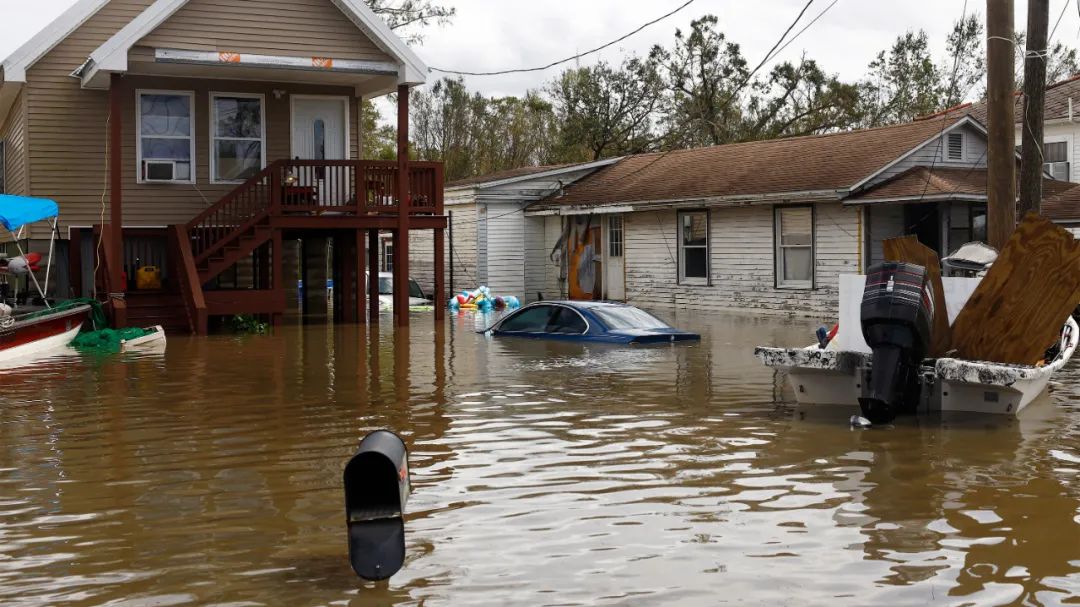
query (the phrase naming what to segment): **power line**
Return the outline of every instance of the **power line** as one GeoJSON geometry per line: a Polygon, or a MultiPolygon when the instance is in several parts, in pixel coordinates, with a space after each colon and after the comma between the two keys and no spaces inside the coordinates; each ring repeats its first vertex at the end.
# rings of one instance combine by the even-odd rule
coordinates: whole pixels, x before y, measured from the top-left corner
{"type": "Polygon", "coordinates": [[[696,0],[688,0],[675,9],[659,17],[644,24],[632,31],[618,38],[593,49],[539,67],[511,69],[489,72],[475,72],[451,70],[434,67],[429,67],[430,70],[448,74],[472,76],[491,76],[520,73],[543,71],[556,66],[577,60],[588,55],[593,54],[610,47],[679,12],[694,2],[696,0]]]}
{"type": "Polygon", "coordinates": [[[808,0],[793,22],[788,27],[761,61],[740,83],[736,88],[736,91],[740,90],[756,73],[762,67],[772,58],[777,51],[778,47],[783,43],[787,36],[795,27],[815,0],[808,0]]]}

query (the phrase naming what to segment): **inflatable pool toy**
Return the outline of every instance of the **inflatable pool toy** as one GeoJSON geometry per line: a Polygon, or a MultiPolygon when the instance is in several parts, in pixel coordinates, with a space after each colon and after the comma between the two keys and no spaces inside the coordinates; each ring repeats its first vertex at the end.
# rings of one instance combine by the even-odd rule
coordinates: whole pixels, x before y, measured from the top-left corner
{"type": "Polygon", "coordinates": [[[454,296],[448,301],[447,306],[450,311],[473,310],[485,313],[495,310],[515,309],[521,306],[520,300],[513,296],[493,296],[488,287],[481,286],[472,291],[464,291],[454,296]]]}

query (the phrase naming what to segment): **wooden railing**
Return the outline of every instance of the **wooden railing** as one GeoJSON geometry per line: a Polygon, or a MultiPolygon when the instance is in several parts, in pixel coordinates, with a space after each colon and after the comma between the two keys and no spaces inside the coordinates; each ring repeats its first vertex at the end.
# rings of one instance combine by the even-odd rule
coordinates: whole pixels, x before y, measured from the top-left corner
{"type": "Polygon", "coordinates": [[[195,259],[200,260],[207,257],[226,242],[235,234],[256,223],[270,212],[281,193],[281,165],[275,162],[237,187],[215,204],[206,209],[187,224],[186,231],[191,242],[191,251],[195,259]]]}
{"type": "Polygon", "coordinates": [[[172,262],[172,268],[184,305],[190,329],[194,334],[203,335],[207,332],[208,317],[207,308],[202,287],[199,280],[199,275],[190,246],[185,246],[185,240],[190,242],[185,226],[175,225],[170,228],[169,237],[170,258],[172,262]]]}

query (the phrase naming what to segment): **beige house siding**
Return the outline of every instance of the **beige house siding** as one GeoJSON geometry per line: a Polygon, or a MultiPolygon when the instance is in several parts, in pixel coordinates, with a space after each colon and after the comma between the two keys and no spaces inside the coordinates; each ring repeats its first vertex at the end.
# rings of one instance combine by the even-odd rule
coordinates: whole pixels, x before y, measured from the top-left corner
{"type": "Polygon", "coordinates": [[[773,207],[769,205],[710,209],[710,286],[678,285],[676,212],[672,210],[626,213],[625,237],[626,289],[628,302],[645,307],[670,308],[691,308],[697,311],[749,310],[756,312],[828,318],[834,317],[837,303],[839,274],[858,273],[859,246],[859,210],[851,208],[843,208],[840,203],[815,204],[815,271],[816,287],[812,289],[779,289],[774,286],[774,242],[773,207]]]}
{"type": "Polygon", "coordinates": [[[27,160],[26,113],[26,95],[23,91],[17,98],[0,131],[0,138],[4,143],[5,194],[26,195],[28,165],[27,160]]]}
{"type": "Polygon", "coordinates": [[[163,24],[140,41],[139,45],[161,48],[313,57],[313,56],[363,60],[391,61],[390,57],[365,36],[344,14],[327,0],[191,0],[163,24]]]}

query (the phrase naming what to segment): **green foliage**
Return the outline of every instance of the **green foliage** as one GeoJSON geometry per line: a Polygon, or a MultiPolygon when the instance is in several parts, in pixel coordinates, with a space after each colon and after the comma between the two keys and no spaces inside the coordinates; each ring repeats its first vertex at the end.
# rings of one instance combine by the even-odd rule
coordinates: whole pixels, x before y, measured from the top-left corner
{"type": "Polygon", "coordinates": [[[226,324],[229,330],[238,334],[266,334],[269,328],[268,324],[259,320],[254,315],[239,314],[231,317],[226,324]]]}

